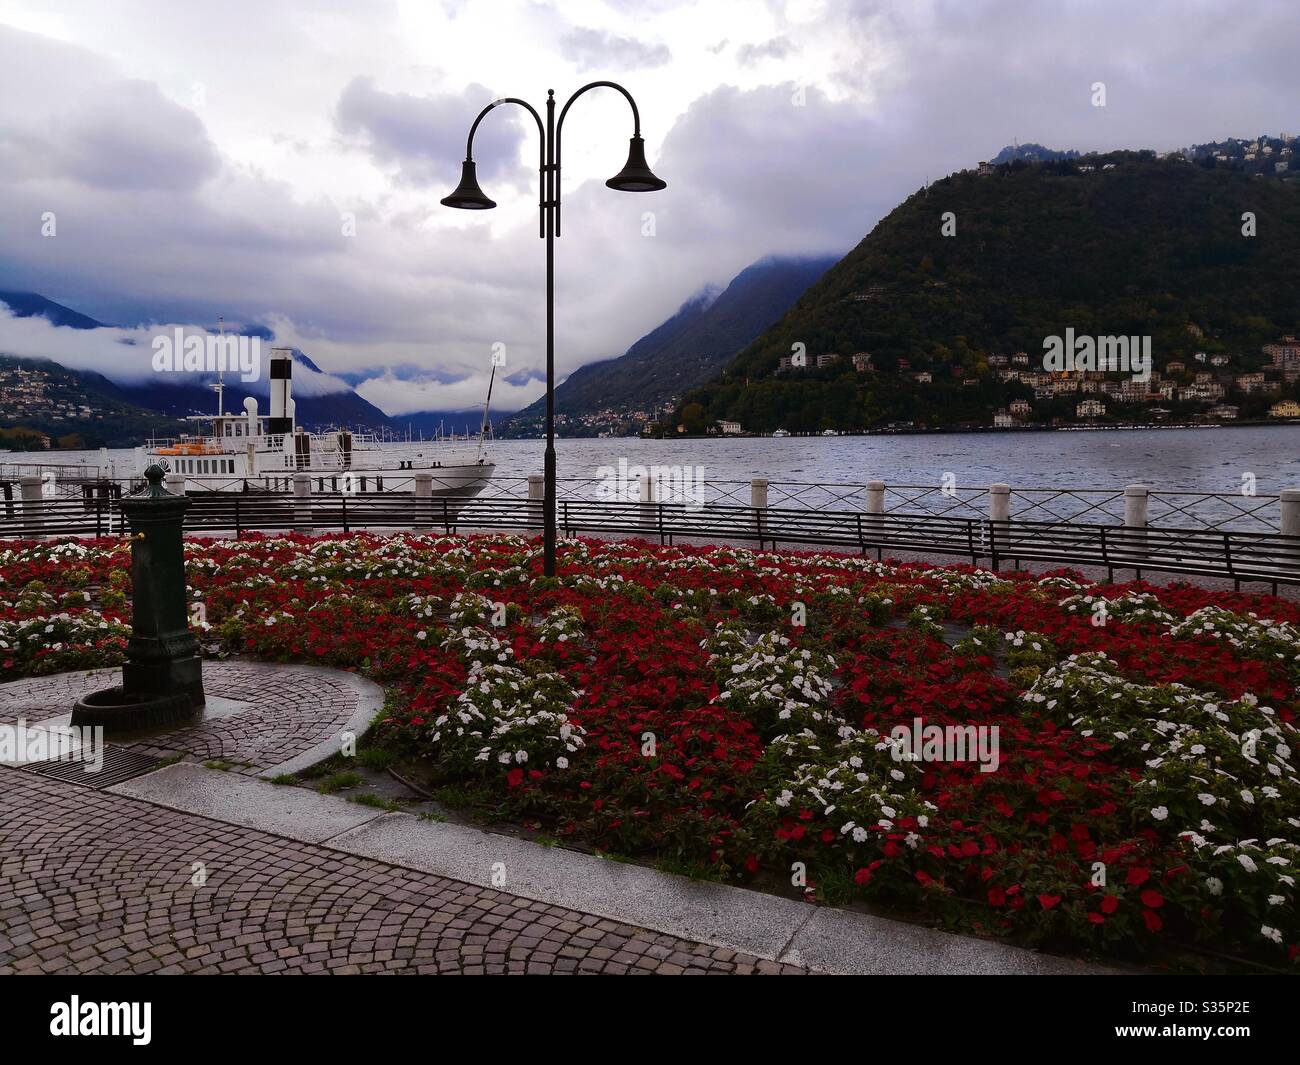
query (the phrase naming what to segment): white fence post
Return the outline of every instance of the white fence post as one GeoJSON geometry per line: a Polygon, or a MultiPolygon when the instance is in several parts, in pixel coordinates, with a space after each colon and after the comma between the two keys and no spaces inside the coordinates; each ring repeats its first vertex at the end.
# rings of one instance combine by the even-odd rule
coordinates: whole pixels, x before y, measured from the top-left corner
{"type": "Polygon", "coordinates": [[[1300,489],[1283,489],[1280,494],[1281,515],[1280,520],[1280,530],[1283,535],[1300,536],[1300,489]]]}
{"type": "Polygon", "coordinates": [[[44,523],[43,479],[38,476],[24,476],[20,478],[23,521],[23,534],[25,538],[43,539],[42,530],[44,523]]]}
{"type": "Polygon", "coordinates": [[[432,520],[432,486],[433,474],[428,472],[419,472],[414,475],[414,497],[416,501],[416,513],[417,517],[416,532],[429,531],[431,525],[427,523],[432,520]]]}
{"type": "MultiPolygon", "coordinates": [[[[528,498],[531,503],[543,503],[545,496],[545,478],[543,474],[528,475],[528,498]]],[[[542,506],[535,507],[540,524],[532,528],[541,528],[542,506]]],[[[557,520],[559,508],[557,499],[557,520]]]]}
{"type": "Polygon", "coordinates": [[[1009,485],[1002,483],[989,485],[989,521],[1009,521],[1011,516],[1011,489],[1009,485]]]}
{"type": "MultiPolygon", "coordinates": [[[[1127,485],[1124,491],[1124,525],[1126,529],[1145,530],[1148,525],[1149,501],[1149,487],[1139,484],[1127,485]]],[[[1128,534],[1127,544],[1137,555],[1145,555],[1146,535],[1143,531],[1128,534]]]]}
{"type": "Polygon", "coordinates": [[[886,509],[885,494],[886,486],[884,480],[871,480],[866,483],[865,496],[865,512],[867,516],[866,526],[872,533],[879,534],[883,532],[886,509]]]}
{"type": "Polygon", "coordinates": [[[173,471],[170,471],[165,474],[164,483],[165,489],[172,494],[177,495],[186,495],[185,486],[186,479],[184,475],[173,471]]]}
{"type": "Polygon", "coordinates": [[[312,509],[311,498],[311,479],[308,473],[294,473],[293,478],[294,518],[295,530],[306,535],[312,535],[314,530],[311,524],[312,509]]]}
{"type": "Polygon", "coordinates": [[[765,545],[767,524],[765,520],[765,513],[769,504],[768,491],[770,482],[765,478],[753,478],[750,483],[751,491],[751,507],[755,512],[755,523],[760,549],[765,545]]]}
{"type": "Polygon", "coordinates": [[[642,473],[639,479],[639,500],[642,505],[641,510],[640,524],[647,530],[652,530],[655,526],[655,485],[653,477],[648,473],[642,473]]]}

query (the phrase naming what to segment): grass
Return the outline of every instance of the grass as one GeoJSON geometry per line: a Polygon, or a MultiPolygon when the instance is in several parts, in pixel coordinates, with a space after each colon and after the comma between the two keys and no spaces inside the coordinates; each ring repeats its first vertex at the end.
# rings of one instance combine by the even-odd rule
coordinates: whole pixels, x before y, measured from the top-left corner
{"type": "Polygon", "coordinates": [[[281,786],[290,786],[298,784],[299,780],[297,776],[293,774],[281,774],[271,779],[271,783],[281,786]]]}
{"type": "Polygon", "coordinates": [[[403,810],[403,804],[397,801],[369,793],[347,797],[349,802],[373,808],[395,812],[403,810]]]}
{"type": "Polygon", "coordinates": [[[317,784],[317,790],[323,794],[333,794],[339,791],[356,787],[364,783],[364,778],[358,773],[348,770],[332,772],[317,784]]]}

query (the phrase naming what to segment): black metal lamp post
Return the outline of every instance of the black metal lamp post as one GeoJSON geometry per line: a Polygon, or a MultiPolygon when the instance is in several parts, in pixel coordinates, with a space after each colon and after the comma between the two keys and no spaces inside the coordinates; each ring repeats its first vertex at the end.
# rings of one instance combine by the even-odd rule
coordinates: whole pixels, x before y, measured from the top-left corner
{"type": "Polygon", "coordinates": [[[630,192],[659,191],[667,184],[653,174],[646,163],[637,106],[630,93],[620,85],[609,81],[595,81],[577,90],[564,105],[556,124],[554,90],[548,90],[546,123],[544,127],[538,111],[525,101],[517,98],[505,98],[494,101],[481,111],[470,128],[460,184],[451,194],[440,201],[444,206],[473,210],[491,209],[497,205],[479,189],[472,154],[473,136],[480,122],[495,107],[508,103],[523,106],[535,119],[541,140],[539,163],[540,194],[539,211],[539,237],[546,239],[546,335],[547,357],[546,380],[546,447],[544,463],[543,539],[544,575],[556,575],[556,460],[554,442],[554,238],[560,234],[560,149],[563,121],[570,107],[579,96],[593,88],[608,87],[621,92],[631,106],[634,123],[627,162],[621,171],[604,183],[611,189],[630,192]]]}

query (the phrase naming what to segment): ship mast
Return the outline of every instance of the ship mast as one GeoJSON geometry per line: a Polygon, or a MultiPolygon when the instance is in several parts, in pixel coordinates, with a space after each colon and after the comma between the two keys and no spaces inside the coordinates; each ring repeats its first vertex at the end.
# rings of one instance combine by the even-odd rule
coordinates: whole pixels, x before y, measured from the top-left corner
{"type": "MultiPolygon", "coordinates": [[[[218,363],[218,382],[213,386],[217,396],[217,414],[220,419],[224,413],[224,384],[222,362],[219,358],[218,363]]],[[[224,344],[224,318],[219,315],[219,329],[222,340],[220,350],[224,356],[226,350],[224,344]]]]}
{"type": "Polygon", "coordinates": [[[478,459],[482,458],[487,435],[490,428],[489,412],[491,395],[495,376],[496,362],[493,361],[487,394],[484,405],[482,421],[480,431],[478,451],[478,459]]]}

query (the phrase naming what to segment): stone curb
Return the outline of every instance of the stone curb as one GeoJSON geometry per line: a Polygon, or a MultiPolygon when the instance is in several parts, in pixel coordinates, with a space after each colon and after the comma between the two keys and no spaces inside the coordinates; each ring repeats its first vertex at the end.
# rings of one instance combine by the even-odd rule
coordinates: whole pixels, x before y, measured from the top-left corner
{"type": "Polygon", "coordinates": [[[814,906],[737,887],[705,882],[473,828],[357,806],[338,798],[181,762],[112,787],[109,791],[173,809],[328,847],[338,851],[502,891],[664,933],[826,973],[892,975],[916,974],[1031,975],[1102,974],[1114,969],[856,912],[814,906]]]}

